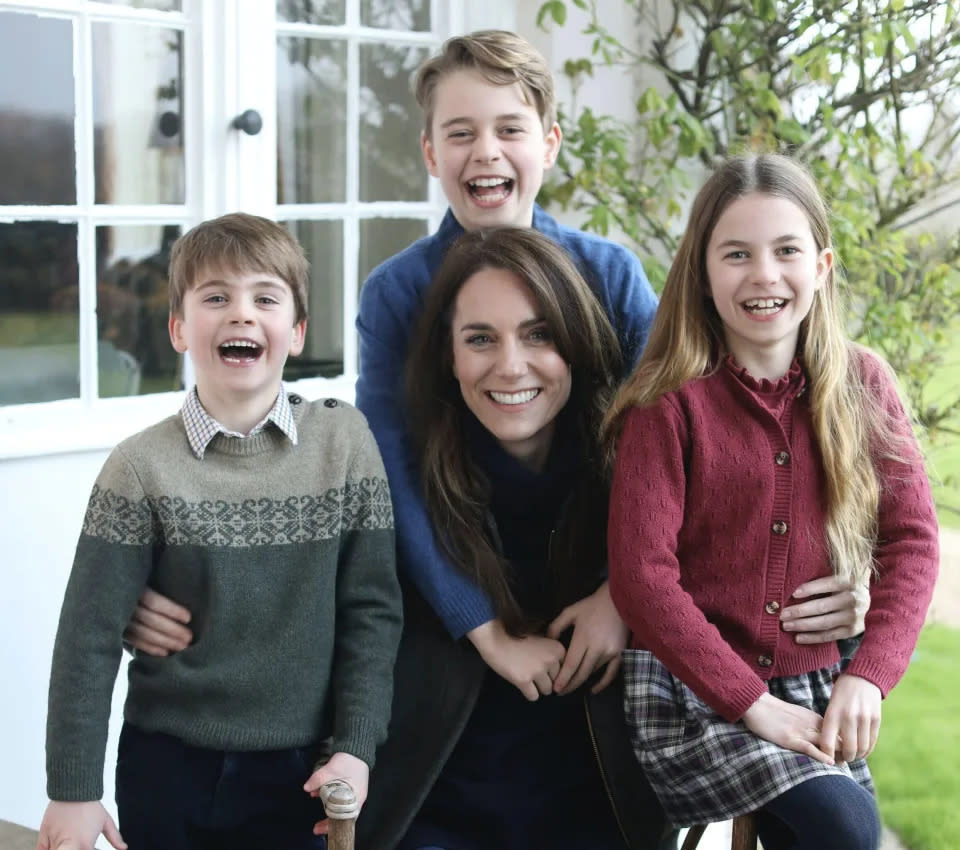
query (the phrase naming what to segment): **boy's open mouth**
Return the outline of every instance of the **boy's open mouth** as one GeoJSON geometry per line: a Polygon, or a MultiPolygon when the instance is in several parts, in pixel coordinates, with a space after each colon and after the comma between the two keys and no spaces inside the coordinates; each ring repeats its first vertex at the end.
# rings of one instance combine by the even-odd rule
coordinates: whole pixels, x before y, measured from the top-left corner
{"type": "Polygon", "coordinates": [[[771,315],[783,309],[787,303],[787,299],[777,298],[760,298],[745,301],[742,306],[749,313],[756,315],[771,315]]]}
{"type": "Polygon", "coordinates": [[[498,203],[506,199],[513,191],[514,183],[512,179],[500,177],[492,177],[488,178],[477,178],[467,182],[468,191],[472,197],[481,203],[498,203]]]}
{"type": "Polygon", "coordinates": [[[259,359],[263,352],[263,348],[250,340],[237,340],[230,340],[219,345],[218,348],[221,358],[226,362],[240,364],[254,362],[259,359]]]}

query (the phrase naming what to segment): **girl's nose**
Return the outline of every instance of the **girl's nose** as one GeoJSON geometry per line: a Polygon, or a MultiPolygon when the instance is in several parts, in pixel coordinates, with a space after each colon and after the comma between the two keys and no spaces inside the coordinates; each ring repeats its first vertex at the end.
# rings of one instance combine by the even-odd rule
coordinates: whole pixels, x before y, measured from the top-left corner
{"type": "Polygon", "coordinates": [[[775,257],[762,255],[756,258],[752,268],[753,277],[758,284],[771,284],[777,282],[780,277],[780,271],[775,257]]]}

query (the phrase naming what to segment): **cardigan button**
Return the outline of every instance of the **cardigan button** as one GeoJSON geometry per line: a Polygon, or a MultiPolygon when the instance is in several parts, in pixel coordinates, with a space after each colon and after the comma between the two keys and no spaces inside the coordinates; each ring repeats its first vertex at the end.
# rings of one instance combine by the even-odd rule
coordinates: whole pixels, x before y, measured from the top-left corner
{"type": "Polygon", "coordinates": [[[770,668],[773,664],[773,659],[766,655],[760,655],[757,660],[757,662],[761,667],[770,668]]]}
{"type": "Polygon", "coordinates": [[[325,407],[330,408],[334,408],[338,406],[338,400],[331,398],[327,398],[329,399],[325,399],[323,403],[325,407]]]}
{"type": "Polygon", "coordinates": [[[780,606],[779,602],[775,600],[771,600],[765,604],[764,609],[767,613],[772,615],[777,614],[780,610],[780,606]]]}
{"type": "Polygon", "coordinates": [[[778,465],[783,466],[789,463],[790,459],[790,454],[785,451],[781,451],[776,453],[775,458],[775,463],[778,465]]]}
{"type": "Polygon", "coordinates": [[[772,528],[773,533],[777,535],[783,535],[787,533],[788,527],[786,522],[781,520],[773,523],[772,528]]]}

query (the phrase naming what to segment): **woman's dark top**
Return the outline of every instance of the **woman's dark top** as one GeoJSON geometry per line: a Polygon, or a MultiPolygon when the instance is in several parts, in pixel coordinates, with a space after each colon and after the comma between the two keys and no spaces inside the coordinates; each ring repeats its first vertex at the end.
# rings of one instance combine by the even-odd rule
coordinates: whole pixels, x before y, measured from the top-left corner
{"type": "MultiPolygon", "coordinates": [[[[401,845],[400,850],[437,846],[449,850],[523,850],[563,846],[600,850],[623,850],[624,846],[607,800],[588,731],[582,694],[541,696],[536,702],[527,701],[517,688],[489,669],[469,721],[401,845]]],[[[540,473],[529,470],[504,451],[497,441],[474,420],[468,436],[475,460],[491,482],[490,510],[502,552],[513,568],[514,592],[523,610],[550,621],[553,595],[549,559],[550,538],[572,489],[579,456],[570,440],[558,430],[548,462],[540,473]]]]}

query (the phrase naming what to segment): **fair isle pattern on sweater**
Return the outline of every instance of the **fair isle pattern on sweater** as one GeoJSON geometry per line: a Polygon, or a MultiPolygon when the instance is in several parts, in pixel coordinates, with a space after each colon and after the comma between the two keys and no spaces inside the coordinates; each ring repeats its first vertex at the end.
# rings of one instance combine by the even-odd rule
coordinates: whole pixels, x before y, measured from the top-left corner
{"type": "Polygon", "coordinates": [[[94,486],[83,525],[83,533],[116,545],[148,545],[161,540],[168,545],[177,545],[242,547],[291,544],[333,539],[350,530],[390,528],[393,520],[388,487],[384,479],[364,478],[341,489],[332,489],[319,496],[292,496],[280,501],[263,498],[229,502],[208,500],[190,502],[180,498],[159,497],[152,506],[149,499],[131,500],[109,489],[94,486]]]}
{"type": "Polygon", "coordinates": [[[193,746],[222,751],[261,751],[302,747],[329,739],[330,752],[348,752],[372,765],[377,746],[385,739],[392,691],[392,672],[403,615],[395,570],[393,524],[387,482],[375,442],[360,411],[336,400],[309,403],[294,393],[289,398],[301,440],[295,445],[275,426],[242,439],[216,434],[199,460],[192,451],[181,415],[172,416],[119,444],[107,459],[92,491],[62,609],[52,665],[47,730],[48,795],[55,800],[93,800],[101,797],[108,719],[125,626],[146,584],[183,605],[192,613],[193,642],[185,650],[162,658],[136,654],[129,665],[124,720],[143,731],[170,734],[193,746]]]}

